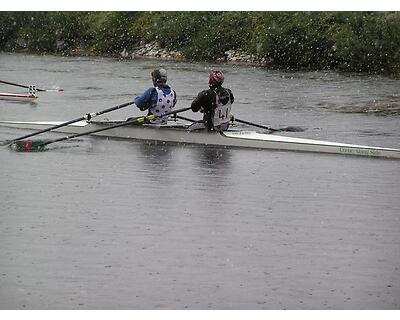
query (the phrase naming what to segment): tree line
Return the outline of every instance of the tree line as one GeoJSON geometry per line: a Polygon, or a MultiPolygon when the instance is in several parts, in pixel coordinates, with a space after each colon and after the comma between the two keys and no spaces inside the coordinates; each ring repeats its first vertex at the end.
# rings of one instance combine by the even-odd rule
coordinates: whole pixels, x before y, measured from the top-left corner
{"type": "Polygon", "coordinates": [[[118,54],[123,50],[132,50],[141,44],[156,42],[163,48],[180,51],[186,58],[198,61],[214,61],[225,56],[227,50],[238,50],[253,56],[257,60],[272,68],[282,69],[335,70],[354,72],[364,72],[400,76],[400,12],[206,12],[187,12],[0,12],[0,50],[11,52],[26,51],[34,53],[108,55],[118,54]]]}

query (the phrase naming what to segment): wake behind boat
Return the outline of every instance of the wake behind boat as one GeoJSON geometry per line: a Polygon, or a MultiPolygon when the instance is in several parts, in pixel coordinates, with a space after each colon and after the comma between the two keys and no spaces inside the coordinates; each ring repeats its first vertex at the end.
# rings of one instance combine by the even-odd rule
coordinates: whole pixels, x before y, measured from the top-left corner
{"type": "MultiPolygon", "coordinates": [[[[230,129],[222,133],[199,131],[188,131],[188,125],[170,120],[168,124],[151,125],[141,124],[131,124],[95,133],[93,135],[105,137],[110,137],[150,141],[158,141],[168,143],[191,144],[198,145],[245,148],[279,150],[339,154],[374,157],[400,158],[400,149],[375,147],[309,139],[283,136],[261,133],[254,131],[246,131],[235,129],[230,129]]],[[[105,128],[124,123],[126,121],[80,121],[52,130],[53,131],[71,134],[78,134],[93,130],[105,128]]],[[[46,122],[0,121],[1,126],[23,129],[43,130],[62,123],[63,122],[46,122]]]]}

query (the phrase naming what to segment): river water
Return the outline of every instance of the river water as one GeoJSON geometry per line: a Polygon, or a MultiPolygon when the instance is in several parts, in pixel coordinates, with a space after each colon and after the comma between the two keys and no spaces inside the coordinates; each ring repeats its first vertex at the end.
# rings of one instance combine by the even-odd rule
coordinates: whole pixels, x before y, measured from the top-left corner
{"type": "MultiPolygon", "coordinates": [[[[175,145],[157,146],[135,141],[82,137],[79,141],[66,143],[42,153],[17,153],[4,146],[0,150],[0,309],[400,309],[400,161],[347,156],[289,152],[213,148],[175,145]]],[[[112,58],[62,57],[1,53],[0,58],[0,79],[45,88],[64,88],[61,93],[40,93],[36,103],[0,102],[0,120],[68,120],[129,101],[150,86],[150,69],[162,65],[168,70],[170,83],[177,91],[179,108],[187,107],[200,90],[206,89],[208,72],[217,67],[225,72],[227,86],[233,90],[235,97],[233,111],[237,117],[274,127],[291,125],[307,127],[307,131],[290,135],[335,141],[400,148],[400,81],[378,76],[329,72],[282,72],[244,66],[146,60],[120,61],[112,58]]],[[[102,116],[116,120],[140,114],[133,106],[102,116]]],[[[20,136],[30,131],[0,127],[0,141],[20,136]]],[[[25,92],[22,88],[0,85],[0,92],[25,92]]],[[[188,112],[187,116],[199,119],[199,115],[188,112]]],[[[62,137],[53,132],[43,137],[62,137]]]]}

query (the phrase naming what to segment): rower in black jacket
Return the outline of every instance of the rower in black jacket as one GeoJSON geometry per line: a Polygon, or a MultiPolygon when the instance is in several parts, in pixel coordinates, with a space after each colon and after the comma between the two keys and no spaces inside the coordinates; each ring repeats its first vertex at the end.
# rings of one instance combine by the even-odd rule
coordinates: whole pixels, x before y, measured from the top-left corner
{"type": "Polygon", "coordinates": [[[194,113],[199,111],[203,113],[203,120],[196,123],[191,126],[190,129],[203,129],[219,131],[224,131],[228,129],[231,116],[231,106],[234,101],[234,97],[230,89],[222,87],[224,80],[224,74],[220,71],[212,71],[209,75],[209,89],[207,90],[201,91],[191,104],[191,108],[194,113]]]}

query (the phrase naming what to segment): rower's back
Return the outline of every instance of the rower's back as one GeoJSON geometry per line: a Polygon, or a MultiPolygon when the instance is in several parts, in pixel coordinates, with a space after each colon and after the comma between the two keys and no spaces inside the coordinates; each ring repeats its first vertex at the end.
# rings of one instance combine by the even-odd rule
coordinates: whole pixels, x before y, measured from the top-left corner
{"type": "Polygon", "coordinates": [[[196,112],[199,111],[203,113],[203,122],[206,129],[210,131],[212,130],[217,131],[226,131],[229,127],[229,123],[231,116],[231,106],[234,101],[234,97],[230,89],[222,87],[224,80],[224,74],[220,71],[214,71],[209,74],[209,89],[207,90],[201,91],[191,104],[192,111],[196,112]]]}

